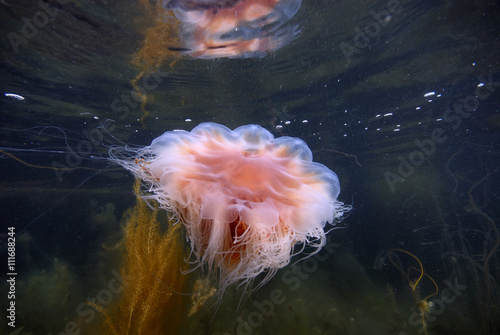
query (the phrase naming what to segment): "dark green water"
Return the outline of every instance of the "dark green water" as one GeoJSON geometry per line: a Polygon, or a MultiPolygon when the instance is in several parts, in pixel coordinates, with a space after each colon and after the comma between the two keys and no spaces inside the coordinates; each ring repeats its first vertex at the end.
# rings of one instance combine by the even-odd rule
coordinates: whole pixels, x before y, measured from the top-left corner
{"type": "MultiPolygon", "coordinates": [[[[25,0],[0,2],[2,40],[0,148],[34,166],[87,167],[68,172],[26,166],[0,152],[1,249],[2,275],[7,280],[7,227],[16,227],[16,328],[11,328],[5,316],[1,322],[1,334],[71,334],[64,326],[77,320],[81,334],[88,334],[90,327],[78,313],[78,306],[103,288],[119,267],[118,256],[105,248],[121,240],[121,215],[135,203],[132,175],[123,170],[97,172],[110,167],[104,159],[110,145],[148,145],[163,132],[174,129],[190,130],[205,120],[233,127],[252,123],[261,125],[277,136],[285,135],[303,138],[314,153],[314,158],[337,173],[342,189],[339,200],[354,207],[343,223],[346,228],[332,231],[322,258],[313,258],[282,268],[270,282],[251,296],[237,292],[224,298],[217,313],[207,307],[192,316],[184,334],[495,334],[500,328],[499,256],[500,182],[500,4],[496,1],[305,1],[291,22],[300,26],[301,33],[292,43],[261,58],[201,60],[181,57],[171,68],[166,61],[157,71],[158,83],[148,88],[147,116],[141,124],[142,111],[138,103],[128,104],[133,88],[130,83],[141,71],[130,62],[142,46],[145,11],[134,1],[51,1],[39,3],[25,0]],[[417,302],[430,304],[423,322],[417,302]],[[39,14],[47,5],[51,11],[45,24],[39,14]],[[401,249],[419,258],[426,274],[417,282],[421,273],[418,261],[401,249]],[[26,27],[26,18],[39,23],[34,31],[26,27]],[[6,92],[25,97],[21,101],[6,92]]],[[[10,288],[3,279],[0,296],[7,297],[10,288]]],[[[10,299],[1,298],[4,316],[10,299]]]]}

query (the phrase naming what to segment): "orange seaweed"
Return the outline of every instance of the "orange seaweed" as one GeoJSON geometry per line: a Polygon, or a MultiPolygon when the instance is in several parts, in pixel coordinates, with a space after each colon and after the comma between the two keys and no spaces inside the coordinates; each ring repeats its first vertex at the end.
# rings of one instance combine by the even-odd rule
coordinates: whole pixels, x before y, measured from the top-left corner
{"type": "MultiPolygon", "coordinates": [[[[100,325],[102,334],[177,334],[185,319],[188,309],[189,296],[181,293],[186,290],[188,277],[186,273],[187,267],[184,256],[186,256],[182,230],[182,225],[167,218],[167,225],[163,228],[158,216],[163,213],[152,209],[139,195],[135,207],[129,211],[125,221],[125,234],[122,242],[126,250],[123,265],[130,278],[124,285],[124,290],[119,300],[108,308],[104,309],[99,306],[92,306],[104,315],[104,322],[100,325]]],[[[137,180],[134,187],[137,195],[139,191],[139,183],[137,180]]]]}
{"type": "Polygon", "coordinates": [[[140,89],[138,83],[146,74],[156,72],[168,60],[170,69],[173,69],[174,65],[180,56],[178,50],[180,46],[179,29],[180,21],[175,18],[173,11],[162,7],[159,2],[152,3],[148,0],[140,0],[140,4],[143,8],[145,12],[145,16],[140,19],[148,23],[153,22],[148,28],[143,29],[144,39],[141,47],[132,60],[132,64],[139,68],[140,72],[135,78],[131,80],[131,84],[136,92],[137,96],[140,98],[142,115],[140,119],[141,125],[145,128],[144,120],[149,114],[146,108],[148,97],[147,93],[140,89]]]}

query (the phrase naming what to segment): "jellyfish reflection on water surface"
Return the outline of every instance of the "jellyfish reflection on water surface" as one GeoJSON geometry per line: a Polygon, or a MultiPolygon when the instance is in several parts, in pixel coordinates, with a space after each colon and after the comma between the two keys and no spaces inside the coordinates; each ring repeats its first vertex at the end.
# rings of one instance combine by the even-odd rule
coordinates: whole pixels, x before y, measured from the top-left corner
{"type": "Polygon", "coordinates": [[[297,12],[301,6],[302,0],[162,0],[161,5],[168,10],[173,10],[177,19],[182,22],[180,29],[181,42],[186,54],[196,58],[246,57],[261,57],[288,44],[295,39],[300,31],[296,25],[287,24],[297,12]]]}

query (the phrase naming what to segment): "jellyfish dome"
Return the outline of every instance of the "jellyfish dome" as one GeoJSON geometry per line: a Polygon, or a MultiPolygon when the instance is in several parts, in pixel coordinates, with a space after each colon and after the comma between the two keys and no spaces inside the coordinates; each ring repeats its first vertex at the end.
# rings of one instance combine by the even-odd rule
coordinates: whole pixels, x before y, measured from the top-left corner
{"type": "Polygon", "coordinates": [[[126,168],[142,181],[145,197],[156,200],[162,208],[174,213],[185,226],[193,254],[200,265],[207,264],[210,270],[219,274],[221,289],[236,282],[249,283],[259,274],[267,272],[262,284],[273,276],[275,272],[289,263],[293,254],[307,246],[312,247],[311,252],[318,252],[326,243],[325,225],[336,223],[347,209],[337,198],[340,192],[338,176],[325,166],[312,161],[312,154],[305,142],[298,138],[286,137],[275,138],[270,132],[257,125],[247,125],[231,130],[224,126],[213,123],[202,123],[190,131],[169,131],[154,140],[151,145],[137,150],[134,157],[125,158],[123,151],[111,150],[112,160],[126,168]]]}
{"type": "Polygon", "coordinates": [[[182,22],[181,39],[187,54],[193,57],[200,58],[243,57],[263,57],[270,51],[276,50],[286,45],[298,36],[299,30],[296,25],[285,25],[294,16],[301,6],[301,0],[163,0],[162,4],[165,8],[173,10],[177,18],[182,22]]]}

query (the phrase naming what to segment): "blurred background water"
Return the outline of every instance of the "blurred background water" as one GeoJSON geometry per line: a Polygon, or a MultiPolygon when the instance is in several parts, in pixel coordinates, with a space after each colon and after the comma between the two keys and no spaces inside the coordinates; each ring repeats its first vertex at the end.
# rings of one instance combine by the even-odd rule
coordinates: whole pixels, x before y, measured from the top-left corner
{"type": "MultiPolygon", "coordinates": [[[[135,202],[132,175],[103,161],[110,145],[146,145],[167,130],[180,129],[190,130],[201,122],[212,121],[232,128],[249,123],[259,124],[278,136],[302,137],[313,151],[314,159],[338,173],[342,189],[339,200],[354,206],[342,228],[331,232],[326,254],[281,269],[265,287],[251,294],[235,293],[224,298],[216,313],[210,304],[187,318],[184,334],[493,334],[500,329],[499,263],[500,69],[500,4],[496,1],[349,1],[305,0],[290,22],[301,31],[291,43],[262,57],[198,59],[182,55],[182,46],[172,33],[180,26],[173,18],[151,10],[153,1],[5,1],[0,3],[2,37],[0,154],[3,270],[7,265],[7,227],[16,227],[16,329],[8,326],[5,316],[0,327],[3,334],[90,334],[103,315],[91,319],[77,306],[98,293],[120,267],[120,256],[109,249],[122,237],[122,216],[135,202]],[[66,328],[71,321],[78,325],[78,331],[66,328]],[[72,168],[76,170],[55,170],[42,167],[72,168]]],[[[3,280],[1,295],[6,297],[9,288],[3,280]]]]}

